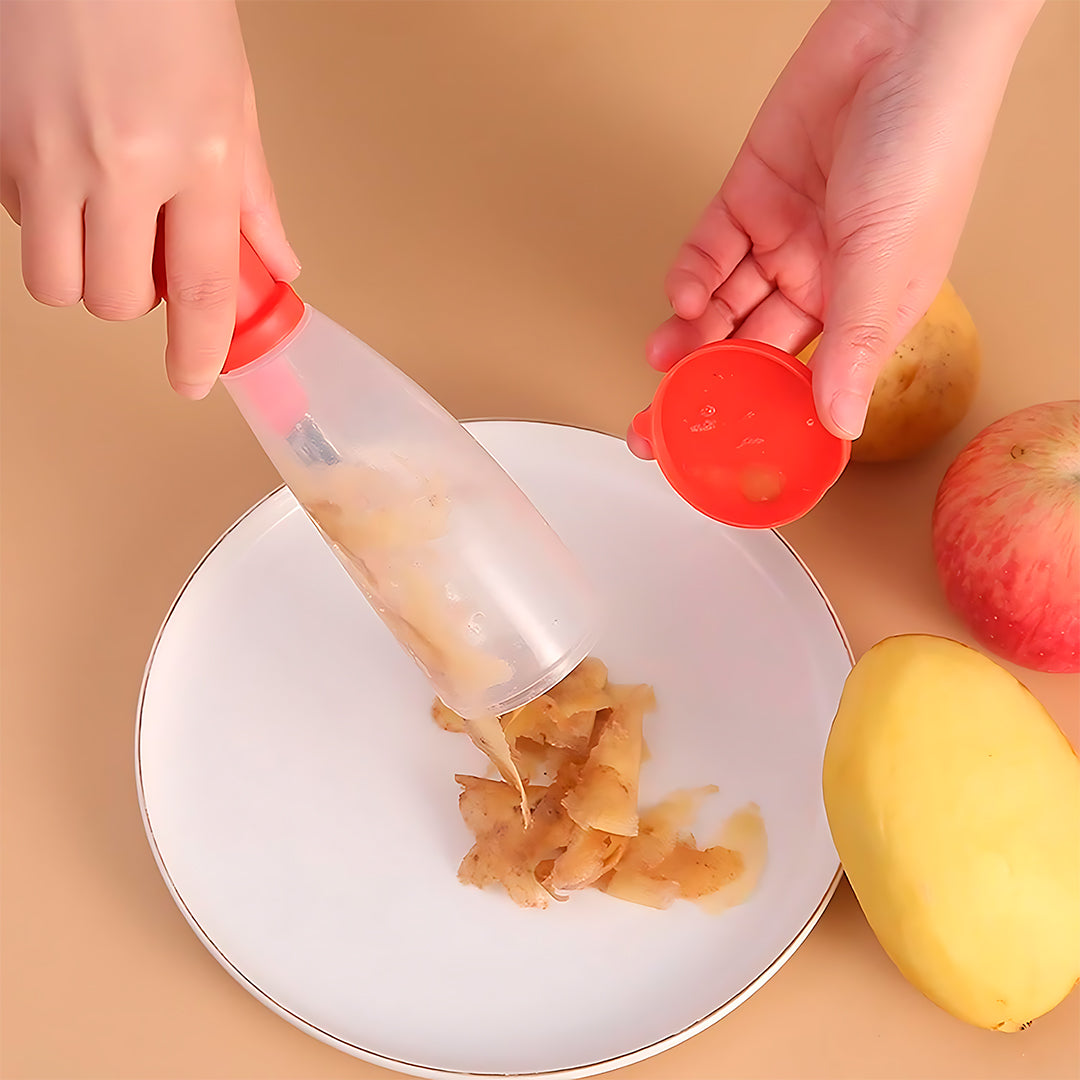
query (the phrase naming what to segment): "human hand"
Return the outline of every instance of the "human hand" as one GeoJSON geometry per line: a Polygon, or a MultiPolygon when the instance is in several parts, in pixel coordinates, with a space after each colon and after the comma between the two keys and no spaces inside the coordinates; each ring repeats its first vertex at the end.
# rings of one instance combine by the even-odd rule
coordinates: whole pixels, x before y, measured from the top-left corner
{"type": "Polygon", "coordinates": [[[172,386],[187,397],[204,397],[221,370],[234,328],[240,233],[246,235],[270,271],[281,280],[295,279],[300,267],[285,237],[261,146],[252,87],[234,3],[223,0],[0,0],[0,201],[22,229],[22,264],[25,286],[38,301],[55,306],[83,305],[100,318],[120,320],[140,318],[160,300],[152,268],[157,243],[168,297],[166,368],[172,386]]]}
{"type": "Polygon", "coordinates": [[[936,0],[834,0],[817,21],[769,94],[720,190],[680,250],[664,284],[675,314],[653,333],[647,345],[650,364],[664,371],[699,345],[731,336],[758,339],[795,353],[824,331],[812,360],[816,406],[824,424],[835,434],[849,439],[860,435],[877,372],[931,303],[946,276],[960,236],[1012,64],[1042,0],[982,0],[978,3],[947,3],[936,0]]]}

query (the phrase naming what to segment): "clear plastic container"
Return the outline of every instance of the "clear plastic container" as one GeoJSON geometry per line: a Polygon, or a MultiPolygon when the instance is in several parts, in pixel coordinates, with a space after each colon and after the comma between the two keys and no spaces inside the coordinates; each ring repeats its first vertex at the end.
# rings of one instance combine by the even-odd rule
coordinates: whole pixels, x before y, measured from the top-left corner
{"type": "MultiPolygon", "coordinates": [[[[222,381],[260,443],[339,560],[393,634],[426,674],[440,699],[457,713],[472,719],[505,713],[543,694],[581,662],[593,647],[597,612],[587,577],[553,530],[506,473],[459,422],[385,358],[326,317],[298,301],[290,291],[291,329],[279,318],[284,335],[263,353],[264,338],[232,350],[222,381]]],[[[242,338],[243,308],[259,306],[242,296],[237,338],[242,338]]],[[[242,260],[242,276],[258,273],[242,260]]],[[[256,296],[269,287],[256,282],[256,296]]]]}

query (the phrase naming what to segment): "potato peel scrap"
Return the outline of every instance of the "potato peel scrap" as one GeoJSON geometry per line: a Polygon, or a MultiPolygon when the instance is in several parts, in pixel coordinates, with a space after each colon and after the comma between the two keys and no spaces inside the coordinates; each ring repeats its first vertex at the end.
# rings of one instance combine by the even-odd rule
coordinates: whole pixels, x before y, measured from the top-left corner
{"type": "Polygon", "coordinates": [[[435,699],[432,708],[432,716],[436,723],[445,730],[454,733],[465,733],[465,722],[463,718],[451,710],[439,699],[435,699]]]}
{"type": "Polygon", "coordinates": [[[716,845],[737,852],[742,860],[743,872],[727,884],[699,900],[700,906],[705,910],[715,914],[744,903],[754,891],[763,872],[767,861],[767,835],[759,807],[753,802],[732,814],[721,826],[715,840],[716,845]]]}
{"type": "Polygon", "coordinates": [[[554,861],[544,883],[554,893],[573,891],[592,885],[616,865],[625,851],[629,838],[591,829],[585,829],[575,826],[567,845],[554,861]]]}
{"type": "Polygon", "coordinates": [[[607,709],[596,723],[597,735],[582,772],[580,783],[565,797],[564,806],[571,819],[582,829],[592,829],[628,837],[636,835],[638,828],[637,799],[641,757],[643,716],[649,700],[642,694],[607,709]]]}
{"type": "Polygon", "coordinates": [[[571,750],[578,754],[585,754],[588,749],[596,712],[600,705],[591,710],[579,710],[568,716],[563,713],[557,701],[549,695],[545,695],[508,715],[503,725],[504,736],[511,745],[523,738],[548,746],[571,750]]]}
{"type": "Polygon", "coordinates": [[[642,872],[654,870],[670,855],[680,834],[689,828],[698,814],[706,798],[719,790],[714,784],[702,787],[675,792],[662,802],[641,814],[639,832],[632,840],[619,868],[621,872],[642,872]]]}
{"type": "Polygon", "coordinates": [[[511,747],[504,733],[498,716],[486,716],[477,718],[462,718],[462,728],[472,741],[489,759],[493,763],[504,780],[518,792],[520,803],[520,810],[526,826],[529,822],[530,810],[523,780],[513,759],[511,747]]]}
{"type": "Polygon", "coordinates": [[[683,898],[715,914],[744,902],[753,893],[765,865],[768,843],[759,808],[749,803],[725,821],[712,845],[700,849],[689,830],[705,799],[719,790],[713,785],[676,792],[658,804],[638,813],[639,770],[647,755],[643,738],[643,716],[657,706],[651,686],[610,685],[606,665],[591,656],[545,696],[503,717],[467,722],[436,701],[431,714],[446,731],[467,733],[496,766],[503,779],[459,775],[459,810],[475,841],[459,867],[459,881],[479,887],[499,884],[519,907],[540,908],[585,888],[598,889],[613,897],[660,910],[683,898]]]}
{"type": "Polygon", "coordinates": [[[459,809],[477,840],[462,862],[458,874],[460,881],[481,887],[498,882],[520,907],[546,907],[549,894],[537,880],[533,869],[524,856],[531,830],[524,823],[518,794],[512,786],[500,780],[461,776],[456,778],[463,787],[459,800],[459,809]]]}

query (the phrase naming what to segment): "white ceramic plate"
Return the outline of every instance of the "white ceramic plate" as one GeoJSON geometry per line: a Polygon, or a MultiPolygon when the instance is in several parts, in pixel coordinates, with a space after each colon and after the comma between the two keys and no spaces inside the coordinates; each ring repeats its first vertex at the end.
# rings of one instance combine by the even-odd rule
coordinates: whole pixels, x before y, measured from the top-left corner
{"type": "Polygon", "coordinates": [[[543,911],[517,909],[503,893],[459,885],[455,869],[472,841],[457,812],[455,772],[483,773],[487,763],[464,738],[440,731],[429,718],[430,687],[373,614],[286,489],[255,505],[217,544],[192,575],[167,617],[148,664],[136,733],[139,793],[149,840],[174,899],[208,950],[254,995],[292,1023],[337,1048],[386,1067],[424,1077],[503,1074],[580,1078],[651,1056],[714,1023],[762,985],[790,956],[825,908],[839,872],[821,800],[820,771],[826,737],[852,657],[830,607],[804,566],[776,533],[735,531],[703,518],[676,497],[653,466],[634,460],[621,441],[597,433],[537,423],[486,421],[469,425],[585,563],[609,605],[610,623],[595,653],[608,662],[613,681],[651,681],[660,702],[645,731],[653,759],[643,769],[642,803],[687,786],[719,784],[699,835],[706,836],[732,810],[751,799],[761,806],[769,838],[769,862],[755,895],[742,907],[715,917],[686,902],[660,913],[589,891],[543,911]]]}

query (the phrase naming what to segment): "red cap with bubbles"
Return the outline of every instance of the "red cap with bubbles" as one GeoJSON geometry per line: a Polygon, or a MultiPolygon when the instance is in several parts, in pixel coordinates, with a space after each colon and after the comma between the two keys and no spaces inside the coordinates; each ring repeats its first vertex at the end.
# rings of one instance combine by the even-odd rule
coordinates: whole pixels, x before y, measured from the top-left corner
{"type": "Polygon", "coordinates": [[[650,406],[634,418],[632,432],[656,459],[664,476],[681,497],[702,513],[726,524],[749,528],[772,528],[794,521],[813,507],[840,475],[850,458],[851,442],[832,435],[820,421],[814,405],[811,371],[798,359],[770,345],[755,341],[731,339],[703,346],[680,361],[665,375],[650,406]]]}

